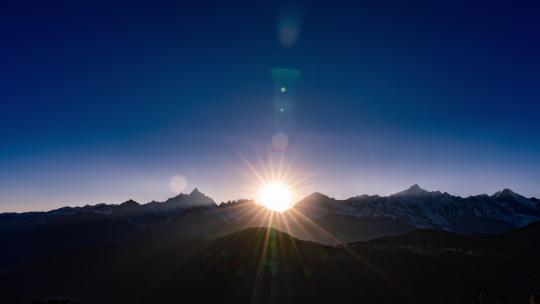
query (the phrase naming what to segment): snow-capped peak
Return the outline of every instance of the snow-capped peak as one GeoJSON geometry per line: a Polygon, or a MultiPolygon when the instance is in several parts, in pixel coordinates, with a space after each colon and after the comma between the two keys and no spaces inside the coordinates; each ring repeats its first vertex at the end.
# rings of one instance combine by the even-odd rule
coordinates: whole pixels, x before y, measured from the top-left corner
{"type": "Polygon", "coordinates": [[[516,193],[508,188],[506,188],[501,191],[496,192],[495,194],[491,196],[491,198],[497,201],[509,204],[514,203],[518,203],[523,205],[526,207],[530,208],[534,208],[535,206],[535,202],[517,193],[516,193]]]}
{"type": "Polygon", "coordinates": [[[417,184],[415,184],[413,185],[407,189],[396,193],[391,196],[416,196],[428,194],[432,193],[422,188],[417,184]]]}

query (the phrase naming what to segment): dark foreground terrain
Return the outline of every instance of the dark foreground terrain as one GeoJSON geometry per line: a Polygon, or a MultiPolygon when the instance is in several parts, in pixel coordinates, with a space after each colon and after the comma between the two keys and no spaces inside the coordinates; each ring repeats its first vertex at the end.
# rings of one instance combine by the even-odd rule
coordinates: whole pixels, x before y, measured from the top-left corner
{"type": "Polygon", "coordinates": [[[80,247],[45,257],[37,258],[1,273],[0,303],[25,303],[42,299],[68,299],[83,303],[191,303],[198,302],[239,303],[526,303],[529,296],[540,291],[540,223],[534,223],[525,227],[498,235],[482,235],[464,236],[438,230],[419,230],[402,235],[333,247],[296,239],[280,231],[264,228],[249,228],[215,240],[180,239],[175,237],[110,243],[80,247]]]}

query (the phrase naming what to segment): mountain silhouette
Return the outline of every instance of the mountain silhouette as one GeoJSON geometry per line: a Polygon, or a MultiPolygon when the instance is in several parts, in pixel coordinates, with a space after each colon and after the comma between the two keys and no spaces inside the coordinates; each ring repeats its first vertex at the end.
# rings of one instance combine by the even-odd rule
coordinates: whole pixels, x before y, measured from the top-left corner
{"type": "Polygon", "coordinates": [[[0,267],[21,263],[35,257],[54,253],[76,246],[133,240],[149,237],[177,237],[211,239],[253,227],[269,227],[281,230],[299,239],[331,245],[372,239],[390,235],[397,235],[420,229],[436,229],[462,234],[487,233],[501,233],[540,220],[540,205],[537,199],[525,197],[506,189],[491,195],[479,195],[462,198],[438,191],[426,191],[416,184],[407,189],[389,196],[369,195],[356,196],[345,200],[338,200],[320,193],[310,194],[284,213],[272,212],[250,200],[241,200],[219,204],[195,188],[190,194],[180,194],[163,202],[152,202],[143,204],[130,200],[118,205],[99,204],[80,207],[65,207],[47,212],[9,213],[0,214],[0,241],[4,246],[3,254],[0,258],[0,267]]]}
{"type": "Polygon", "coordinates": [[[413,185],[407,189],[393,194],[393,196],[403,196],[408,197],[406,196],[416,197],[428,195],[440,195],[439,191],[434,192],[430,192],[422,188],[417,184],[413,185]]]}
{"type": "Polygon", "coordinates": [[[196,188],[189,194],[184,194],[182,193],[176,196],[165,201],[163,204],[165,208],[172,209],[185,209],[193,207],[215,207],[216,203],[212,199],[201,192],[196,188]]]}
{"type": "Polygon", "coordinates": [[[407,189],[389,196],[365,195],[352,197],[346,200],[337,200],[326,197],[309,196],[306,200],[299,202],[294,208],[315,219],[332,214],[345,215],[363,219],[391,219],[397,222],[411,225],[417,228],[427,228],[440,229],[464,233],[496,233],[523,226],[529,223],[540,220],[540,206],[535,198],[528,199],[507,189],[490,196],[486,195],[471,196],[464,198],[437,191],[426,191],[416,184],[407,189]]]}

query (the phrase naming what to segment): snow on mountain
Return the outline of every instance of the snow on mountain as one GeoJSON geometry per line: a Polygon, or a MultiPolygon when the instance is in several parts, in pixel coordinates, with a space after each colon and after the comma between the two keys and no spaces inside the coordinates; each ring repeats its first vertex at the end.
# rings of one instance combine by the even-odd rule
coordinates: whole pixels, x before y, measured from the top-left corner
{"type": "MultiPolygon", "coordinates": [[[[345,200],[338,200],[316,192],[299,201],[291,210],[286,211],[283,215],[293,217],[306,217],[316,221],[323,218],[336,215],[333,220],[346,216],[358,219],[391,221],[419,228],[428,228],[441,229],[463,233],[484,233],[499,232],[518,227],[540,220],[540,201],[534,198],[528,199],[508,189],[500,191],[491,196],[483,194],[464,198],[437,191],[427,191],[416,184],[405,190],[388,196],[370,195],[355,196],[345,200]]],[[[131,200],[118,205],[110,204],[87,205],[83,207],[65,207],[47,212],[39,212],[19,214],[0,214],[0,226],[15,227],[21,223],[32,228],[36,223],[44,224],[70,217],[104,218],[116,221],[127,221],[143,226],[173,222],[185,215],[197,213],[219,218],[224,225],[244,221],[246,217],[252,217],[264,212],[264,208],[250,200],[242,200],[218,205],[210,198],[195,188],[191,193],[178,195],[163,202],[153,201],[144,205],[131,200]]]]}
{"type": "Polygon", "coordinates": [[[176,209],[174,208],[183,209],[194,207],[213,207],[218,206],[212,199],[201,192],[196,188],[189,194],[184,194],[182,193],[176,196],[165,201],[163,204],[166,208],[176,209]]]}
{"type": "Polygon", "coordinates": [[[523,211],[527,210],[534,210],[537,208],[537,204],[534,200],[525,198],[524,196],[518,194],[507,188],[496,193],[492,197],[493,199],[499,202],[506,204],[507,207],[514,209],[518,209],[523,211]]]}
{"type": "Polygon", "coordinates": [[[330,214],[336,214],[352,216],[360,218],[389,218],[399,222],[411,224],[419,228],[431,228],[470,233],[502,231],[512,227],[520,227],[529,223],[540,220],[540,210],[538,202],[534,199],[528,199],[507,189],[497,193],[493,196],[481,195],[463,198],[438,191],[426,191],[416,184],[405,190],[386,197],[365,195],[353,197],[346,200],[336,200],[320,194],[312,194],[293,207],[299,211],[314,219],[330,214]]]}

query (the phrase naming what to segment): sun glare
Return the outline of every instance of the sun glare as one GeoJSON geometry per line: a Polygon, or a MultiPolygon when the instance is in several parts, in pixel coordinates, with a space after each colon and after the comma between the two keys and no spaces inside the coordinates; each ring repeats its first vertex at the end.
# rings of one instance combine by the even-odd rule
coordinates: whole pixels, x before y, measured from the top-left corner
{"type": "Polygon", "coordinates": [[[261,188],[257,198],[257,202],[263,206],[273,211],[282,212],[288,209],[292,206],[293,201],[293,197],[292,193],[289,188],[285,185],[280,183],[268,183],[261,188]]]}

